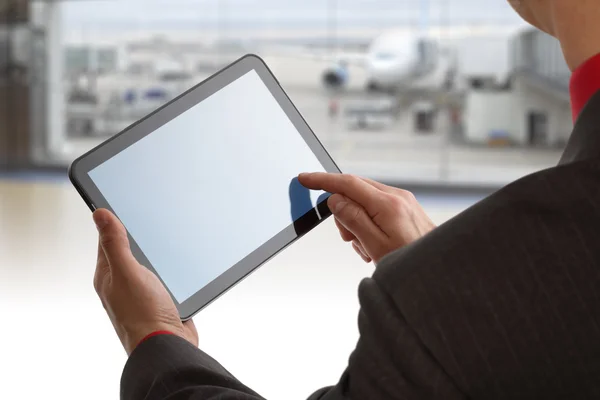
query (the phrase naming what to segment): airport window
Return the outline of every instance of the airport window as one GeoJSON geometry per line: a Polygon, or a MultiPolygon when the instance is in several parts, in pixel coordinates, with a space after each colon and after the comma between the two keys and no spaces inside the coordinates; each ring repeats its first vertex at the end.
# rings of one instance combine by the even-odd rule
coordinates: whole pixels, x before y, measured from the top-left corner
{"type": "MultiPolygon", "coordinates": [[[[426,276],[413,291],[433,296],[425,302],[413,297],[408,305],[429,315],[456,288],[455,306],[482,318],[470,324],[447,312],[434,334],[447,333],[448,340],[468,344],[492,364],[453,384],[456,368],[441,379],[437,392],[497,390],[508,398],[557,387],[550,399],[569,392],[569,378],[593,379],[598,360],[589,344],[597,330],[594,317],[581,324],[582,308],[597,299],[599,284],[578,261],[600,264],[600,247],[592,248],[597,228],[585,223],[583,214],[597,215],[598,203],[587,198],[599,192],[589,167],[561,165],[556,172],[565,179],[570,168],[581,177],[551,186],[547,168],[592,153],[575,140],[562,158],[574,128],[569,89],[571,74],[557,40],[523,22],[509,3],[560,3],[549,0],[0,0],[0,308],[3,315],[0,399],[106,400],[118,397],[122,367],[128,365],[124,383],[135,373],[136,353],[129,363],[92,285],[98,250],[98,234],[90,211],[66,173],[73,160],[121,132],[249,52],[261,56],[341,171],[389,185],[386,196],[364,181],[363,187],[389,201],[396,187],[412,192],[427,217],[419,228],[439,229],[407,250],[426,276]],[[481,230],[463,229],[455,218],[490,194],[500,195],[465,214],[481,230]],[[445,238],[449,240],[429,250],[438,265],[418,265],[418,251],[445,238]],[[570,316],[554,321],[556,308],[563,299],[575,302],[570,316]],[[463,258],[466,264],[462,271],[442,271],[441,264],[463,258]],[[513,330],[514,355],[502,340],[505,328],[513,330]],[[568,281],[543,264],[552,256],[568,281]],[[455,258],[457,246],[471,239],[471,246],[455,258]],[[507,184],[539,171],[537,175],[502,190],[507,184]],[[557,366],[557,375],[544,355],[542,345],[557,366]],[[588,349],[588,360],[568,350],[588,349]],[[490,297],[479,304],[468,303],[480,295],[490,297]],[[446,277],[453,273],[460,279],[455,286],[446,277]],[[507,264],[491,257],[505,253],[507,264]],[[482,279],[475,279],[478,260],[482,279]]],[[[243,235],[244,218],[235,218],[235,212],[262,218],[253,231],[294,223],[267,247],[327,215],[324,204],[298,221],[323,195],[304,190],[277,156],[277,144],[291,144],[289,162],[304,161],[302,137],[287,141],[295,133],[283,114],[258,112],[273,99],[251,94],[255,80],[241,78],[246,104],[214,101],[186,122],[186,117],[145,138],[91,173],[108,200],[141,245],[138,233],[146,237],[142,251],[159,264],[179,264],[207,276],[219,271],[215,264],[235,247],[249,253],[259,234],[243,235]],[[276,133],[270,146],[254,146],[250,121],[265,127],[264,134],[276,133]],[[155,226],[135,233],[125,206],[155,226]],[[181,258],[161,257],[158,242],[166,242],[181,258]],[[239,151],[238,164],[222,164],[231,148],[239,151]],[[193,251],[206,256],[204,265],[188,265],[193,251]],[[268,196],[276,186],[268,172],[280,174],[279,196],[268,196]],[[208,247],[205,237],[220,238],[221,246],[208,247]],[[108,196],[126,189],[141,190],[129,196],[108,196]],[[171,219],[172,234],[159,223],[171,219]],[[178,137],[195,140],[178,147],[178,137]],[[238,192],[226,199],[227,187],[238,192]]],[[[392,240],[376,249],[342,241],[335,219],[330,218],[195,317],[202,350],[220,362],[245,384],[267,399],[305,398],[321,386],[336,384],[361,331],[356,323],[358,283],[377,266],[363,263],[362,250],[377,262],[392,240]]],[[[420,354],[393,357],[415,379],[420,354]]],[[[473,370],[473,354],[455,349],[459,365],[473,370]]],[[[434,379],[417,383],[423,393],[436,381],[435,363],[428,374],[434,379]]],[[[171,382],[138,378],[162,392],[171,382]]],[[[149,340],[160,346],[180,339],[163,335],[149,340]]],[[[307,155],[305,168],[319,170],[319,159],[307,155]]],[[[425,362],[444,354],[431,354],[420,345],[425,362]]],[[[563,0],[565,6],[583,5],[585,1],[563,0]]],[[[175,378],[193,379],[191,370],[175,378]]],[[[161,116],[137,127],[144,130],[161,116]]],[[[373,383],[382,374],[372,368],[373,383]]],[[[262,250],[246,257],[252,262],[262,250]]],[[[365,393],[360,400],[379,397],[365,393]]],[[[170,363],[166,355],[157,362],[170,363]]]]}
{"type": "MultiPolygon", "coordinates": [[[[540,137],[563,138],[571,121],[561,107],[567,97],[569,73],[555,40],[546,35],[526,28],[505,2],[495,2],[487,7],[472,7],[472,0],[326,0],[244,0],[207,0],[200,2],[189,0],[123,0],[117,3],[98,1],[31,2],[30,32],[28,43],[31,50],[32,86],[37,94],[32,102],[32,124],[41,137],[44,159],[35,161],[66,165],[75,157],[113,135],[244,54],[257,53],[267,62],[298,108],[343,169],[385,180],[439,182],[460,176],[474,158],[464,154],[494,152],[497,162],[490,170],[505,168],[515,148],[545,141],[540,137]],[[517,104],[548,110],[545,117],[515,108],[517,104]],[[431,104],[436,112],[424,111],[422,104],[431,104]],[[495,140],[500,130],[507,140],[495,140]],[[412,168],[417,164],[427,166],[420,169],[412,168]]],[[[557,149],[535,159],[538,164],[517,166],[516,171],[546,167],[556,159],[557,149]]],[[[0,63],[4,71],[8,68],[6,25],[0,32],[0,63]]]]}

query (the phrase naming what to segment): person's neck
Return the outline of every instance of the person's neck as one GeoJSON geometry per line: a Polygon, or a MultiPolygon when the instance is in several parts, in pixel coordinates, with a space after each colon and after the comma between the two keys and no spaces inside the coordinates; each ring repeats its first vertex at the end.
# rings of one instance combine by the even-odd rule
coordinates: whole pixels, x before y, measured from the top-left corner
{"type": "Polygon", "coordinates": [[[570,69],[574,71],[586,61],[592,57],[600,53],[600,5],[597,0],[555,0],[553,12],[554,12],[555,34],[561,43],[565,58],[570,69]]]}

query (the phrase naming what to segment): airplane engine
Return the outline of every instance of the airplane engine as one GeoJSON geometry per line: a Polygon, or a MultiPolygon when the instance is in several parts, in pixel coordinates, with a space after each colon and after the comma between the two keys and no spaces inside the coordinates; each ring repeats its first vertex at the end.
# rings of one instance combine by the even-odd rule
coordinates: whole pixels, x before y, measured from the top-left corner
{"type": "Polygon", "coordinates": [[[340,89],[346,86],[348,82],[348,73],[347,69],[342,66],[338,65],[328,69],[323,73],[322,81],[324,86],[329,89],[340,89]]]}

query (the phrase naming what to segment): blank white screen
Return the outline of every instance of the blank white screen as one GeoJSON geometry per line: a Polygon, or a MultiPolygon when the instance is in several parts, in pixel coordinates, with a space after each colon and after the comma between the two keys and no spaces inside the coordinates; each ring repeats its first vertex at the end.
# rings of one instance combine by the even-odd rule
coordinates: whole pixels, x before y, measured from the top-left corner
{"type": "MultiPolygon", "coordinates": [[[[255,71],[251,71],[94,169],[89,175],[178,301],[182,302],[292,223],[290,199],[290,182],[302,171],[324,171],[323,167],[255,71]]],[[[318,193],[309,193],[310,203],[299,206],[307,211],[315,205],[318,193]]]]}

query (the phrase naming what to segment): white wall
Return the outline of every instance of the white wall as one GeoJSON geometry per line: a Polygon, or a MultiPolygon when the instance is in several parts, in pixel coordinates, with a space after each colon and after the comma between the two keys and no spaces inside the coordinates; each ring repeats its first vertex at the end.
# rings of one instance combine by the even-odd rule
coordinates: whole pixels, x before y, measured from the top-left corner
{"type": "Polygon", "coordinates": [[[488,92],[470,91],[467,96],[464,118],[465,122],[465,134],[466,140],[472,143],[486,143],[489,137],[489,133],[494,130],[502,130],[507,131],[513,136],[515,129],[515,114],[512,105],[513,93],[505,92],[488,92]]]}

